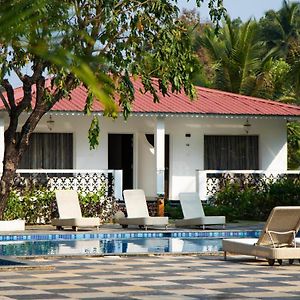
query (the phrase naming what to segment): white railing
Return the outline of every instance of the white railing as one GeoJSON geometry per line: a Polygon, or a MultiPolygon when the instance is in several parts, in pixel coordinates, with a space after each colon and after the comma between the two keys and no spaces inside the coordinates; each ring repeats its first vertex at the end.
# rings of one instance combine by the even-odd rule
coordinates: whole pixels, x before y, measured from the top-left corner
{"type": "Polygon", "coordinates": [[[122,192],[123,188],[122,183],[122,178],[123,174],[122,170],[94,170],[72,169],[18,169],[16,179],[20,181],[19,184],[25,184],[27,179],[45,181],[47,186],[52,190],[57,189],[69,189],[67,188],[78,190],[78,189],[92,192],[98,190],[104,183],[116,199],[122,199],[122,192]]]}
{"type": "Polygon", "coordinates": [[[216,170],[206,170],[204,171],[196,170],[196,189],[199,194],[201,200],[207,200],[217,192],[221,188],[225,181],[234,182],[238,182],[242,184],[250,184],[259,186],[266,182],[275,181],[281,178],[294,177],[300,177],[300,170],[292,171],[282,171],[274,170],[270,171],[262,170],[228,170],[224,171],[216,170]]]}

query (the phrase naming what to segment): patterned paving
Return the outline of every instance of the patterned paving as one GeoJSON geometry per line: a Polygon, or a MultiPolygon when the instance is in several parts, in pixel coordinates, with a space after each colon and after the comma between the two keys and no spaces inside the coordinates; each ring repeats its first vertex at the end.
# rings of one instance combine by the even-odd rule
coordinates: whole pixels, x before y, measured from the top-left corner
{"type": "Polygon", "coordinates": [[[258,261],[245,257],[229,257],[229,261],[224,261],[222,256],[133,256],[127,257],[112,256],[108,257],[58,258],[38,259],[33,262],[27,261],[32,267],[34,263],[40,267],[24,269],[21,265],[15,269],[4,267],[0,268],[0,299],[141,299],[266,299],[300,299],[300,264],[289,265],[285,261],[282,266],[278,265],[271,267],[264,261],[258,261]],[[55,268],[47,268],[51,265],[55,268]]]}

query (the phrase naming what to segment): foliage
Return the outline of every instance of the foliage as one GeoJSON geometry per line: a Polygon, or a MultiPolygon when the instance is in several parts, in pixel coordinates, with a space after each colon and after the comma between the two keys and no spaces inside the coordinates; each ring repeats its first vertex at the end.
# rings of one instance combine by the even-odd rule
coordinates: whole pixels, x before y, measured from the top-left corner
{"type": "Polygon", "coordinates": [[[217,193],[210,201],[217,209],[219,213],[224,212],[227,219],[234,220],[257,220],[264,221],[268,216],[273,207],[277,206],[300,205],[300,182],[299,178],[283,178],[273,182],[264,182],[260,188],[253,186],[245,186],[242,189],[239,184],[233,183],[227,183],[222,190],[217,193]],[[225,207],[227,211],[223,211],[225,207]]]}
{"type": "Polygon", "coordinates": [[[213,87],[219,89],[236,93],[266,98],[270,98],[274,100],[284,97],[291,92],[291,85],[286,79],[289,75],[292,67],[282,59],[278,59],[265,55],[263,50],[264,41],[259,40],[258,31],[258,24],[254,21],[249,21],[245,23],[227,18],[219,36],[214,35],[212,29],[208,27],[205,31],[203,37],[199,37],[200,42],[212,60],[212,66],[215,72],[213,83],[213,87]]]}
{"type": "Polygon", "coordinates": [[[214,74],[213,85],[215,88],[236,93],[245,94],[257,95],[260,89],[263,74],[264,60],[259,59],[262,47],[262,43],[257,39],[257,23],[254,21],[249,21],[243,24],[232,21],[227,17],[219,35],[215,36],[213,29],[209,27],[205,27],[204,35],[199,37],[199,42],[210,58],[212,62],[211,66],[214,70],[214,74]]]}
{"type": "Polygon", "coordinates": [[[269,81],[268,79],[269,86],[268,84],[269,89],[268,94],[267,92],[268,97],[274,100],[280,100],[283,102],[288,102],[290,101],[286,99],[286,95],[290,95],[292,91],[291,86],[288,80],[287,79],[289,75],[291,70],[291,66],[285,61],[281,58],[273,61],[272,57],[268,62],[269,69],[267,74],[269,81]]]}
{"type": "MultiPolygon", "coordinates": [[[[26,224],[46,224],[50,223],[51,219],[58,216],[58,212],[55,197],[55,193],[44,187],[40,187],[36,188],[31,186],[29,188],[21,189],[13,189],[10,193],[6,209],[4,215],[4,220],[22,219],[26,220],[26,224]]],[[[114,198],[105,196],[105,189],[103,187],[95,193],[87,193],[79,192],[79,199],[83,217],[100,217],[102,222],[108,222],[111,220],[118,208],[114,198]]]]}
{"type": "Polygon", "coordinates": [[[200,16],[195,10],[189,11],[191,10],[184,10],[180,18],[181,21],[184,25],[191,39],[192,49],[195,53],[194,58],[192,77],[192,80],[195,85],[209,87],[211,84],[213,74],[211,66],[211,59],[207,54],[201,47],[200,42],[200,38],[204,33],[206,27],[212,28],[211,24],[201,23],[200,16]]]}
{"type": "Polygon", "coordinates": [[[288,126],[288,165],[289,169],[295,169],[299,168],[300,164],[300,126],[299,122],[289,122],[287,126],[288,126]]]}
{"type": "MultiPolygon", "coordinates": [[[[283,1],[282,8],[278,11],[268,11],[264,17],[259,21],[259,32],[260,38],[264,43],[266,45],[265,50],[267,56],[285,60],[291,67],[290,73],[286,78],[291,86],[295,89],[295,93],[298,99],[300,91],[300,76],[299,65],[300,29],[300,4],[295,2],[283,1]]],[[[295,97],[293,101],[298,101],[295,97]]]]}
{"type": "Polygon", "coordinates": [[[281,8],[278,12],[271,10],[266,12],[265,16],[259,21],[259,32],[261,40],[265,41],[266,49],[267,52],[278,57],[285,58],[287,57],[290,50],[290,44],[299,38],[300,20],[300,4],[296,2],[292,2],[284,0],[281,8]]]}
{"type": "Polygon", "coordinates": [[[166,201],[165,204],[165,215],[169,217],[171,219],[182,219],[183,217],[183,215],[182,210],[180,205],[172,205],[170,201],[166,201]]]}
{"type": "Polygon", "coordinates": [[[23,190],[19,190],[15,189],[11,191],[6,209],[4,215],[4,219],[8,220],[19,219],[25,219],[27,224],[49,223],[54,216],[57,215],[57,210],[54,191],[53,193],[46,188],[41,187],[38,189],[27,188],[23,190]]]}
{"type": "Polygon", "coordinates": [[[109,197],[105,196],[105,189],[102,188],[95,193],[90,192],[86,193],[80,192],[79,197],[82,213],[84,217],[99,217],[103,222],[107,222],[111,221],[118,209],[118,206],[116,202],[113,197],[109,197]]]}
{"type": "Polygon", "coordinates": [[[203,207],[204,211],[207,216],[226,216],[226,222],[235,222],[237,219],[237,215],[233,209],[229,207],[224,205],[218,205],[218,206],[210,204],[205,204],[207,205],[203,205],[203,207]]]}
{"type": "Polygon", "coordinates": [[[289,54],[286,60],[289,64],[291,67],[290,73],[289,74],[288,81],[291,86],[293,90],[293,102],[299,105],[300,101],[299,102],[300,96],[300,36],[298,39],[290,44],[290,49],[289,54]]]}

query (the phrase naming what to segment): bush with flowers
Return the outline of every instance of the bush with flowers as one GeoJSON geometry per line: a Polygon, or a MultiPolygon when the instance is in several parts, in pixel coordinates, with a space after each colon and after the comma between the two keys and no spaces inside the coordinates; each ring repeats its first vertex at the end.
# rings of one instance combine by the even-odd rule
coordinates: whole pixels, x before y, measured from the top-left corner
{"type": "MultiPolygon", "coordinates": [[[[55,199],[55,192],[48,189],[47,187],[30,185],[21,189],[19,188],[14,188],[10,194],[4,216],[5,221],[6,220],[22,219],[26,221],[26,224],[46,224],[50,223],[52,218],[58,217],[57,205],[55,199]]],[[[96,193],[78,191],[79,200],[83,216],[85,217],[94,216],[94,217],[98,216],[102,222],[110,222],[118,209],[118,206],[114,198],[106,196],[106,190],[103,185],[96,193]]]]}

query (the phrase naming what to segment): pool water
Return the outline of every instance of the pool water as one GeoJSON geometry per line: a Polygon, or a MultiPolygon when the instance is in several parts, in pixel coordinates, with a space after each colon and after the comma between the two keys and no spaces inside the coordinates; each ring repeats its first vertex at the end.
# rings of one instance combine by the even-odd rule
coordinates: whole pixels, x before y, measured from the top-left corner
{"type": "Polygon", "coordinates": [[[63,235],[59,234],[51,235],[14,235],[0,236],[0,256],[38,256],[61,255],[115,255],[126,254],[151,253],[210,253],[217,252],[222,250],[222,238],[239,237],[259,237],[260,231],[233,232],[223,231],[218,232],[171,232],[139,233],[117,234],[67,234],[63,235]]]}
{"type": "Polygon", "coordinates": [[[48,255],[76,255],[85,254],[89,255],[112,254],[163,253],[180,253],[203,252],[216,252],[220,251],[222,246],[221,239],[214,239],[194,238],[190,239],[168,238],[151,238],[143,239],[120,240],[78,240],[72,241],[68,240],[64,241],[49,241],[17,242],[12,242],[8,244],[0,244],[0,255],[5,256],[25,256],[48,255]]]}

